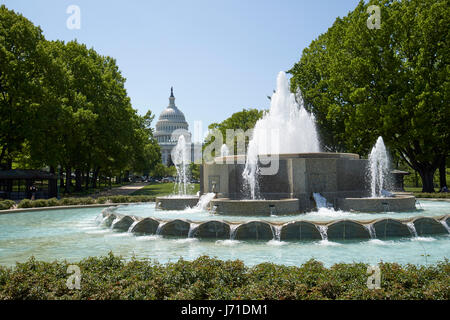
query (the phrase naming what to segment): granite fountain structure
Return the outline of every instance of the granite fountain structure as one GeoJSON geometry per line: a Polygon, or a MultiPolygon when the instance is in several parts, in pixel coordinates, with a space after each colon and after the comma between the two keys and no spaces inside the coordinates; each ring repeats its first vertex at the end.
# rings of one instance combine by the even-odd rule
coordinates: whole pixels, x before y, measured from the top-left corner
{"type": "MultiPolygon", "coordinates": [[[[362,159],[358,154],[344,153],[321,152],[314,116],[305,110],[301,96],[290,92],[289,83],[284,72],[280,72],[277,78],[277,88],[271,99],[270,109],[256,124],[245,155],[235,155],[225,147],[221,147],[221,155],[212,162],[203,164],[200,170],[200,195],[214,193],[215,197],[210,201],[209,208],[218,214],[260,216],[294,214],[316,210],[317,205],[313,194],[320,194],[336,210],[371,212],[402,211],[415,210],[416,199],[412,196],[392,194],[386,191],[389,173],[387,152],[381,137],[377,141],[368,159],[362,159]],[[275,163],[276,170],[271,170],[275,163]]],[[[157,207],[163,209],[181,209],[194,206],[199,198],[180,193],[174,196],[157,198],[157,207]]],[[[182,167],[186,166],[183,156],[179,156],[182,167]]],[[[177,167],[178,175],[183,177],[183,170],[177,167]]]]}

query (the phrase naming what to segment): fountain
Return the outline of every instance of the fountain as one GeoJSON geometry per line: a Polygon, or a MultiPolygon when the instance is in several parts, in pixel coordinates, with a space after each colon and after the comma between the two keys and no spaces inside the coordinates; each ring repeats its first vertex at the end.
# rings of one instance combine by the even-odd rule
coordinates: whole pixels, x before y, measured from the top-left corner
{"type": "Polygon", "coordinates": [[[174,189],[175,193],[177,193],[179,197],[184,197],[187,195],[190,182],[190,174],[189,169],[190,159],[190,155],[186,141],[184,135],[180,135],[178,139],[177,144],[172,151],[172,159],[177,171],[176,184],[175,182],[174,189]]]}
{"type": "Polygon", "coordinates": [[[277,88],[271,99],[270,110],[263,115],[262,119],[258,120],[253,131],[253,136],[249,142],[244,170],[242,174],[245,182],[245,186],[244,190],[249,198],[254,200],[260,198],[259,189],[259,155],[266,155],[291,154],[297,153],[312,152],[319,152],[319,144],[318,135],[316,130],[314,117],[305,110],[301,96],[299,96],[299,105],[296,100],[294,94],[290,93],[288,81],[284,72],[279,72],[277,79],[277,88]]]}
{"type": "Polygon", "coordinates": [[[198,204],[199,196],[189,194],[190,184],[190,172],[189,168],[190,162],[190,146],[186,142],[184,135],[180,135],[178,138],[177,144],[173,149],[171,155],[172,155],[172,159],[177,171],[176,181],[174,187],[174,194],[169,196],[156,198],[156,205],[158,209],[171,210],[183,210],[188,207],[192,207],[198,204]]]}
{"type": "Polygon", "coordinates": [[[384,196],[385,192],[384,187],[386,182],[386,178],[389,173],[389,160],[385,145],[384,145],[383,137],[379,136],[376,143],[371,151],[369,157],[369,166],[371,189],[371,197],[373,198],[380,197],[384,196]]]}
{"type": "Polygon", "coordinates": [[[221,157],[225,157],[229,155],[229,149],[227,145],[225,144],[223,144],[220,151],[221,151],[221,157]]]}
{"type": "Polygon", "coordinates": [[[349,211],[378,212],[415,210],[415,197],[389,194],[385,189],[389,165],[387,153],[382,138],[378,138],[368,160],[362,159],[357,154],[343,153],[320,152],[319,143],[314,117],[306,111],[300,94],[296,96],[289,92],[289,84],[284,73],[280,72],[277,78],[277,88],[271,99],[270,109],[256,124],[243,162],[243,155],[233,155],[216,157],[213,163],[208,163],[201,166],[201,175],[200,190],[201,194],[213,192],[218,196],[210,202],[216,214],[270,216],[275,211],[277,215],[294,214],[315,210],[319,195],[332,204],[335,209],[349,211]],[[367,168],[371,168],[369,180],[367,174],[367,168]]]}

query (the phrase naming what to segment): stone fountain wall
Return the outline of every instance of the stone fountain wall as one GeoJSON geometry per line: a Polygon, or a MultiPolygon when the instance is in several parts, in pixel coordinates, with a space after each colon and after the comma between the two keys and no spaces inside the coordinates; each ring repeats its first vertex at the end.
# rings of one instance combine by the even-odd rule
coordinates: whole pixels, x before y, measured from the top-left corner
{"type": "Polygon", "coordinates": [[[255,240],[279,240],[283,241],[322,240],[375,239],[389,239],[395,237],[428,236],[433,235],[444,235],[449,234],[450,215],[445,215],[438,217],[417,217],[406,219],[401,219],[382,218],[369,221],[360,221],[344,219],[325,222],[306,221],[302,220],[283,223],[272,223],[262,220],[255,220],[244,222],[234,222],[213,220],[207,221],[195,222],[185,219],[163,220],[150,217],[142,217],[122,215],[115,213],[116,208],[108,208],[103,211],[103,225],[117,231],[130,232],[139,235],[155,234],[167,237],[190,237],[208,239],[255,240]]]}
{"type": "MultiPolygon", "coordinates": [[[[320,193],[337,208],[339,198],[356,198],[368,196],[369,192],[366,182],[366,174],[367,160],[361,159],[355,154],[329,153],[304,153],[302,154],[295,154],[279,155],[279,171],[274,175],[260,176],[260,189],[262,198],[268,200],[292,198],[299,199],[299,211],[308,211],[316,207],[312,196],[313,192],[320,193]]],[[[244,167],[242,156],[229,156],[216,159],[216,163],[203,165],[201,169],[201,193],[216,192],[218,198],[242,199],[243,181],[242,174],[244,167]],[[230,164],[221,162],[235,162],[230,164]],[[242,163],[237,163],[239,159],[242,163]]]]}

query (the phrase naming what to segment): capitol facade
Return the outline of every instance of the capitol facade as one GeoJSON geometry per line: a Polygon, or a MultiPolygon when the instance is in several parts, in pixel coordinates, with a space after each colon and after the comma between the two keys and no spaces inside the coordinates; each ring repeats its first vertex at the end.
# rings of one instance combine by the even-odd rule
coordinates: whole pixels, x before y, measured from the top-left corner
{"type": "Polygon", "coordinates": [[[171,94],[169,98],[169,104],[165,110],[160,115],[156,125],[154,136],[160,146],[162,158],[162,163],[167,166],[172,164],[171,155],[171,151],[177,144],[179,136],[183,135],[188,146],[191,151],[191,161],[194,162],[194,149],[196,144],[191,143],[191,134],[189,131],[189,126],[182,111],[175,105],[175,98],[173,92],[173,86],[171,89],[171,94]]]}

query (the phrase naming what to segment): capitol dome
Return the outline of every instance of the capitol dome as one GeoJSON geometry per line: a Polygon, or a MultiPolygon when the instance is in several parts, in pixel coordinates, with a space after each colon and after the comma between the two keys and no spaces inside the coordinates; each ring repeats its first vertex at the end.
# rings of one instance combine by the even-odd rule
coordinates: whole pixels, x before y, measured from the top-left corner
{"type": "Polygon", "coordinates": [[[173,92],[173,86],[171,89],[171,94],[169,98],[169,105],[160,115],[156,125],[156,129],[154,133],[154,136],[161,148],[162,157],[163,163],[167,165],[171,149],[177,144],[179,135],[183,134],[187,142],[191,142],[191,135],[188,130],[189,128],[188,124],[183,113],[175,104],[175,98],[173,92]]]}

